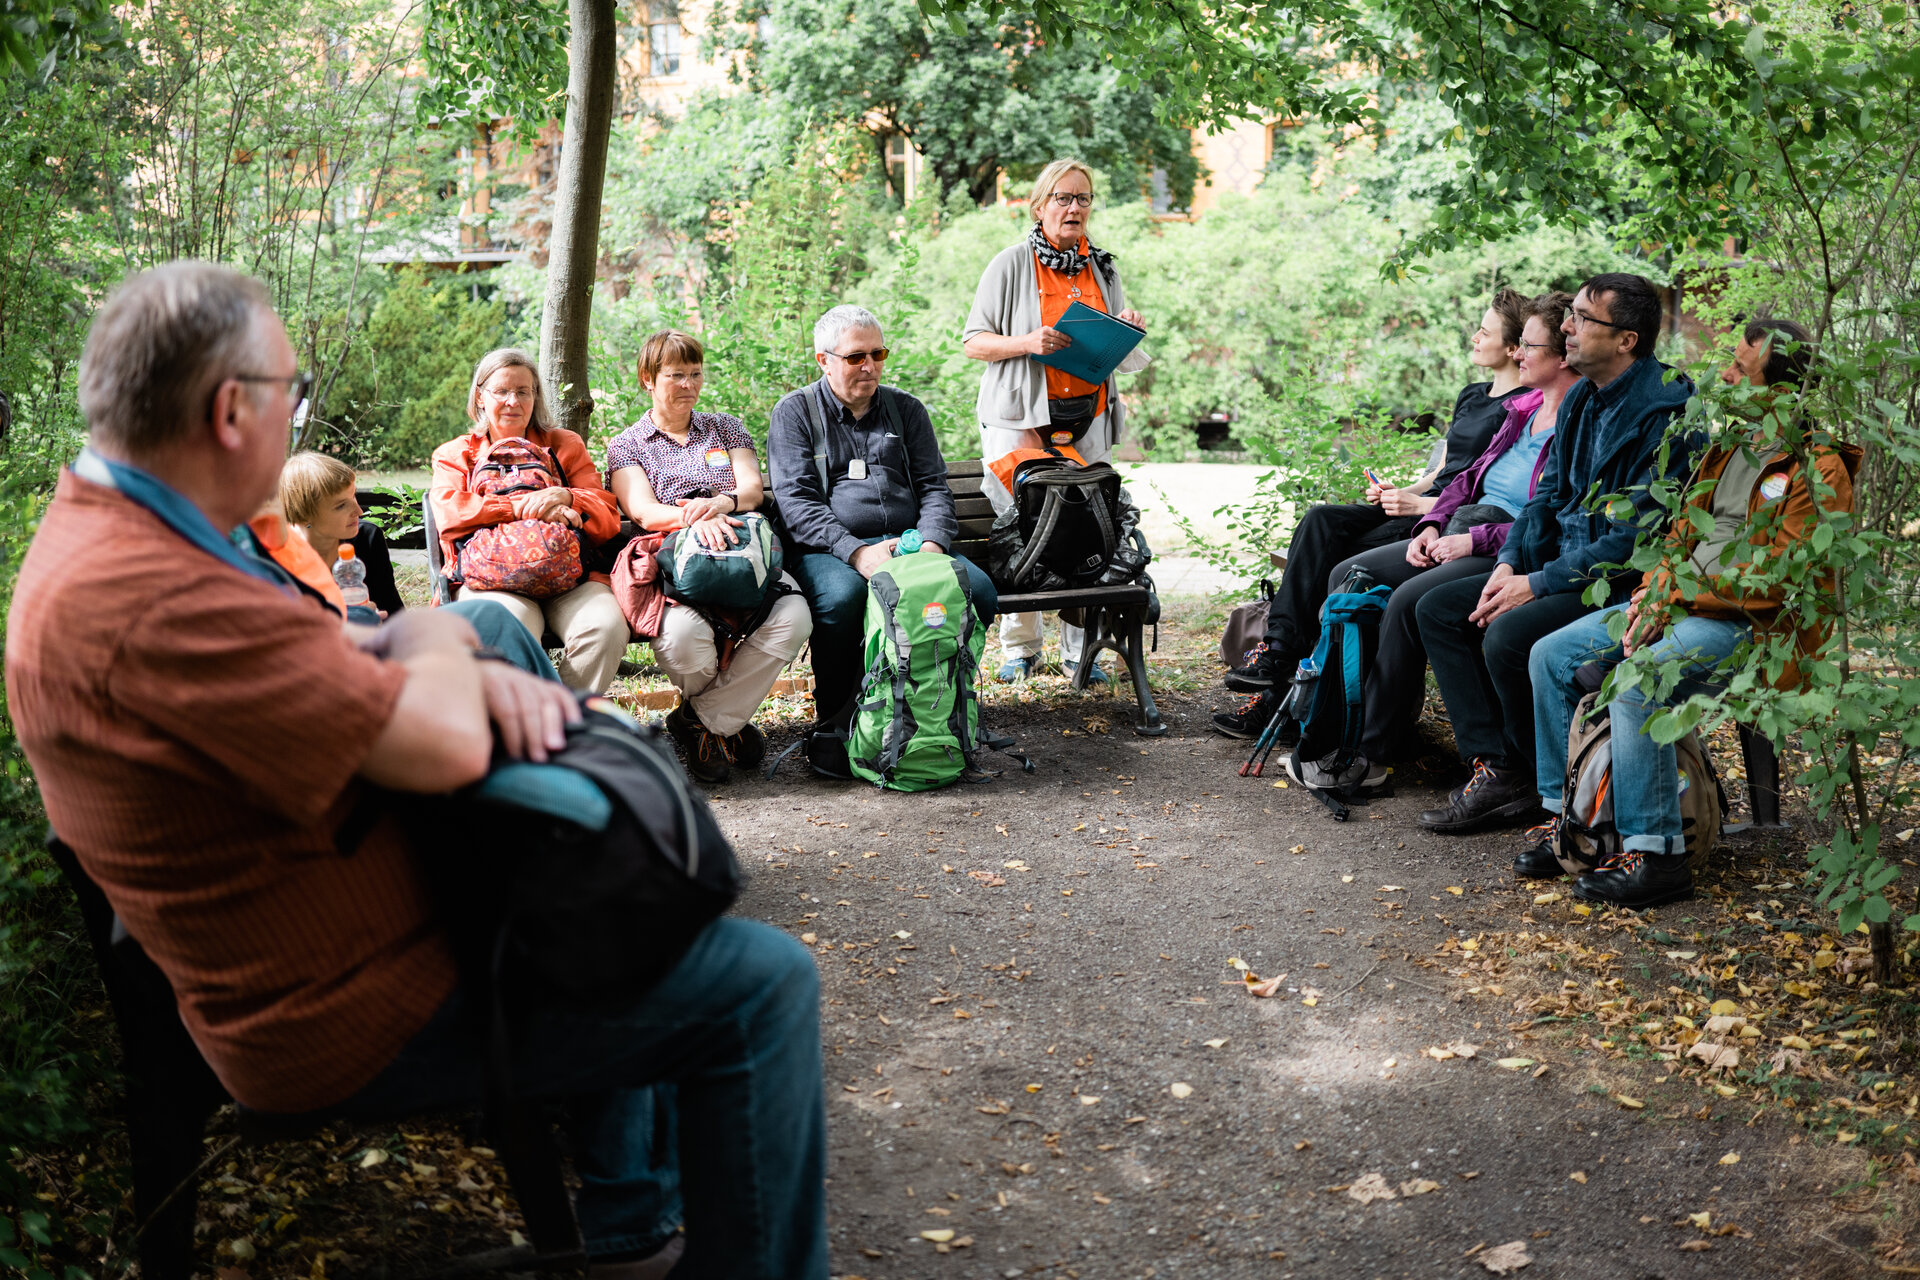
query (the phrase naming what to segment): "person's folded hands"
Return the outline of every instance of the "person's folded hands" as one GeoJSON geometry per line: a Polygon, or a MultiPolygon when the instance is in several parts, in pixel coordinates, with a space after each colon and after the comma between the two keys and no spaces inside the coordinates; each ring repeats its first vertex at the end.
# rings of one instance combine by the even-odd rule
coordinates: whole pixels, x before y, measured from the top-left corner
{"type": "Polygon", "coordinates": [[[698,521],[689,526],[691,532],[701,545],[713,550],[725,550],[733,545],[732,528],[743,527],[743,521],[725,516],[713,516],[698,521]]]}

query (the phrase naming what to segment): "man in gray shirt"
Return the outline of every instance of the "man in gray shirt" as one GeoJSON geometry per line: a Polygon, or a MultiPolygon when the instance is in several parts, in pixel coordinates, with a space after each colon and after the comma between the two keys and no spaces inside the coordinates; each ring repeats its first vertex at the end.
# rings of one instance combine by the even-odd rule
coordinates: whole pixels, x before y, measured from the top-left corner
{"type": "MultiPolygon", "coordinates": [[[[925,405],[903,391],[879,385],[887,353],[878,320],[864,308],[842,305],[827,312],[814,327],[815,354],[823,378],[784,397],[770,414],[768,454],[780,518],[794,543],[795,562],[788,566],[809,601],[814,623],[812,649],[817,719],[844,729],[861,673],[868,579],[895,553],[901,533],[917,529],[923,550],[946,554],[959,533],[944,463],[925,405]]],[[[997,593],[984,571],[962,559],[975,610],[984,625],[996,613],[997,593]]],[[[817,772],[848,777],[843,743],[814,742],[807,754],[817,772]]]]}

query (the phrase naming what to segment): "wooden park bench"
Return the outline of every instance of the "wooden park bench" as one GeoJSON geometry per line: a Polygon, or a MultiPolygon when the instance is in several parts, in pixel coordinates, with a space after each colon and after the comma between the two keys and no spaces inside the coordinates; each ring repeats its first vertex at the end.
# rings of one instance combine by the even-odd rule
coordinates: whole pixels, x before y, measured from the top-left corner
{"type": "MultiPolygon", "coordinates": [[[[1001,595],[999,612],[1060,611],[1079,614],[1087,638],[1072,686],[1086,689],[1094,659],[1101,650],[1110,649],[1125,662],[1136,695],[1135,732],[1144,736],[1162,736],[1168,731],[1151,693],[1145,657],[1144,632],[1150,592],[1142,583],[1001,595]]],[[[954,497],[959,529],[958,542],[949,551],[987,570],[987,539],[994,518],[990,501],[981,489],[984,467],[979,457],[950,462],[946,480],[954,497]]],[[[423,535],[435,604],[452,598],[431,503],[422,497],[423,535]]],[[[543,647],[558,648],[557,637],[542,636],[543,647]]],[[[632,525],[623,521],[623,535],[632,533],[632,525]]]]}
{"type": "MultiPolygon", "coordinates": [[[[200,1181],[235,1142],[207,1151],[204,1132],[209,1118],[231,1100],[183,1027],[170,983],[138,943],[126,933],[106,898],[64,843],[50,836],[50,854],[76,897],[115,1019],[121,1047],[136,1222],[134,1243],[144,1280],[188,1280],[195,1272],[192,1253],[200,1181]]],[[[526,1224],[530,1247],[498,1249],[450,1262],[450,1270],[466,1273],[507,1270],[578,1270],[586,1260],[559,1156],[543,1102],[514,1100],[501,1108],[495,1142],[526,1224]]],[[[267,1116],[239,1107],[239,1142],[256,1143],[303,1137],[339,1119],[324,1112],[297,1116],[267,1116]]]]}

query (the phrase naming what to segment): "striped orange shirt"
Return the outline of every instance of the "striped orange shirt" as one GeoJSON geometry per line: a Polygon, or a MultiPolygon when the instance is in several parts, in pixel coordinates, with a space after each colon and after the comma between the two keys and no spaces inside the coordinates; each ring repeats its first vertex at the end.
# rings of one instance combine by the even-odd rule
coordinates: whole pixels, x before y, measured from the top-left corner
{"type": "Polygon", "coordinates": [[[307,1112],[349,1097],[385,1067],[452,991],[456,971],[409,850],[392,822],[380,821],[349,857],[336,850],[332,837],[362,793],[355,773],[392,713],[405,672],[352,646],[336,617],[311,597],[293,597],[198,550],[133,500],[65,472],[22,566],[8,622],[5,668],[9,706],[54,827],[173,986],[184,1024],[219,1079],[240,1102],[270,1112],[307,1112]]]}

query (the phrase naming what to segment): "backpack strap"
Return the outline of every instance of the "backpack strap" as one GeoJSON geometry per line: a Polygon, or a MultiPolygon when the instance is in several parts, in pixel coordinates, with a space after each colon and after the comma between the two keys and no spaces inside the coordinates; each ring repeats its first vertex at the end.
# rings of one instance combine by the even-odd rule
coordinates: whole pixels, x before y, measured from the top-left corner
{"type": "Polygon", "coordinates": [[[818,398],[826,382],[824,375],[821,379],[804,390],[802,394],[807,410],[814,464],[821,485],[823,501],[830,494],[830,482],[827,461],[827,429],[818,398]]]}

